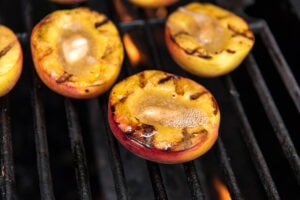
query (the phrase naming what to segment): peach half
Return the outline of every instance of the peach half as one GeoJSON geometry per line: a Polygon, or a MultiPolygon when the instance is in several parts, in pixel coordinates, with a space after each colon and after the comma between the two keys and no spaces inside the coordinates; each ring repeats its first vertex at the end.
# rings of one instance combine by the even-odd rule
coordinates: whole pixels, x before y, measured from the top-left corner
{"type": "Polygon", "coordinates": [[[117,78],[120,72],[124,56],[123,45],[118,31],[113,22],[104,15],[83,7],[66,10],[57,10],[43,18],[34,28],[31,35],[31,47],[32,55],[36,71],[41,80],[51,89],[56,92],[67,97],[83,99],[95,97],[104,93],[110,88],[117,78]]]}
{"type": "Polygon", "coordinates": [[[160,7],[169,6],[177,2],[179,0],[127,0],[130,2],[138,6],[143,7],[154,7],[152,8],[160,7]]]}
{"type": "Polygon", "coordinates": [[[171,56],[178,65],[190,73],[203,77],[217,77],[229,73],[238,67],[251,50],[255,39],[253,34],[245,20],[231,12],[209,3],[198,3],[194,2],[178,8],[178,9],[169,15],[166,22],[165,31],[165,37],[166,45],[171,56]]]}
{"type": "Polygon", "coordinates": [[[207,152],[214,144],[218,137],[218,133],[220,121],[220,111],[217,102],[211,92],[198,83],[190,79],[165,72],[157,70],[146,70],[131,76],[116,84],[112,89],[110,93],[108,105],[108,117],[111,130],[120,143],[133,153],[145,159],[161,163],[172,164],[190,161],[197,158],[207,152]]]}
{"type": "Polygon", "coordinates": [[[21,45],[17,37],[13,31],[9,28],[3,25],[0,25],[0,97],[1,97],[9,93],[13,88],[19,79],[22,71],[23,66],[23,54],[21,45]]]}

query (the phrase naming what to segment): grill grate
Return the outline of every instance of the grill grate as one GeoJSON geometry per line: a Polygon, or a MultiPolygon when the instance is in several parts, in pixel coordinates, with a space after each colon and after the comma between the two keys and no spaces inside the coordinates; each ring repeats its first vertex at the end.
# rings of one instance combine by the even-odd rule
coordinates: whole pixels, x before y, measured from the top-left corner
{"type": "MultiPolygon", "coordinates": [[[[257,43],[252,52],[237,70],[230,74],[220,78],[207,80],[196,77],[185,72],[175,66],[162,42],[164,19],[158,18],[147,19],[142,10],[134,8],[140,18],[121,23],[113,2],[90,0],[87,5],[94,9],[105,13],[116,22],[122,34],[127,33],[140,35],[147,48],[143,49],[148,57],[140,66],[133,68],[126,56],[120,79],[151,66],[192,78],[206,86],[214,93],[220,105],[222,116],[220,136],[214,148],[201,158],[187,163],[175,165],[165,165],[143,160],[129,153],[115,140],[108,126],[107,113],[107,94],[95,99],[87,100],[75,100],[62,97],[45,88],[35,74],[31,58],[29,44],[30,33],[34,23],[50,11],[62,8],[45,0],[32,0],[28,2],[14,0],[0,3],[0,23],[14,26],[22,43],[24,54],[24,71],[20,80],[15,89],[8,95],[0,99],[1,173],[0,179],[1,197],[5,199],[178,199],[220,199],[214,180],[218,179],[226,185],[232,199],[288,199],[299,195],[300,175],[300,162],[297,148],[299,148],[299,124],[290,121],[300,119],[300,91],[296,76],[291,69],[294,65],[289,66],[267,22],[263,20],[250,20],[250,26],[256,35],[257,43]],[[270,82],[264,65],[277,70],[280,78],[276,83],[270,82]],[[284,89],[286,96],[279,99],[274,91],[278,87],[284,89]],[[18,5],[21,13],[14,13],[11,5],[18,5]],[[288,105],[290,113],[285,114],[281,105],[288,105]],[[264,56],[269,57],[270,62],[264,61],[264,56]],[[6,5],[9,10],[5,12],[6,5]],[[11,19],[12,13],[16,14],[11,19]],[[261,119],[257,120],[259,114],[261,119]]],[[[169,10],[170,11],[189,1],[181,1],[169,10]]]]}

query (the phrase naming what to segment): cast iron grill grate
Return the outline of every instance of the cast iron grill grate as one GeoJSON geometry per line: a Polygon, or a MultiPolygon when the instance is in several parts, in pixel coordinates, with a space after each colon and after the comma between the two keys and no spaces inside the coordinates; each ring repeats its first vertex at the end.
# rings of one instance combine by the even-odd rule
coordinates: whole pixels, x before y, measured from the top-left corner
{"type": "MultiPolygon", "coordinates": [[[[122,34],[128,33],[139,37],[143,44],[140,50],[148,57],[136,67],[132,67],[127,56],[119,80],[142,69],[155,68],[187,76],[203,84],[212,90],[220,104],[222,119],[220,137],[212,150],[202,157],[191,162],[175,165],[165,165],[143,160],[132,155],[122,148],[111,134],[107,119],[107,94],[95,99],[87,100],[75,100],[62,97],[48,90],[35,75],[30,53],[29,40],[31,30],[35,23],[49,12],[63,7],[45,1],[15,1],[0,3],[0,23],[15,27],[23,46],[24,56],[24,72],[16,88],[8,95],[0,99],[1,117],[0,123],[1,149],[1,172],[0,181],[2,199],[221,199],[220,187],[217,187],[216,181],[223,183],[228,190],[232,199],[288,199],[299,195],[300,176],[299,145],[299,133],[300,94],[298,81],[299,76],[287,62],[266,21],[249,19],[250,26],[255,33],[257,40],[253,51],[236,71],[221,78],[206,80],[191,75],[178,68],[170,58],[162,41],[164,18],[146,18],[143,10],[134,8],[139,18],[124,22],[119,19],[115,5],[116,2],[89,0],[87,6],[107,14],[117,23],[122,34]]],[[[171,10],[189,1],[181,1],[169,9],[171,10]]],[[[226,5],[227,1],[219,1],[226,5]]]]}

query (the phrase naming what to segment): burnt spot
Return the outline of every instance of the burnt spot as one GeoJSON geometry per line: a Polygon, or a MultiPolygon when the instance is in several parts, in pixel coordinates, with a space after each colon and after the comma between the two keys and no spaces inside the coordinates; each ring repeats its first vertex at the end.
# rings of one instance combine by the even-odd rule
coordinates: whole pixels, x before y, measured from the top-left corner
{"type": "Polygon", "coordinates": [[[246,38],[250,40],[254,40],[254,38],[250,30],[248,29],[241,30],[238,28],[232,25],[228,24],[228,29],[232,31],[233,32],[235,33],[231,36],[233,37],[237,36],[241,36],[246,38]]]}
{"type": "Polygon", "coordinates": [[[213,112],[214,116],[215,114],[216,116],[219,111],[219,108],[215,98],[213,97],[211,97],[212,102],[214,110],[213,112]]]}
{"type": "Polygon", "coordinates": [[[200,92],[190,95],[190,100],[196,100],[197,99],[204,94],[208,93],[205,91],[201,92],[200,92]]]}
{"type": "Polygon", "coordinates": [[[89,93],[89,89],[85,89],[85,91],[84,89],[85,93],[89,93]]]}
{"type": "Polygon", "coordinates": [[[154,130],[155,132],[155,127],[152,125],[146,124],[142,124],[142,127],[144,134],[149,135],[149,134],[153,134],[154,130]]]}
{"type": "Polygon", "coordinates": [[[146,80],[144,72],[141,72],[138,77],[139,77],[139,86],[140,88],[144,88],[146,86],[147,82],[147,80],[146,80]]]}
{"type": "Polygon", "coordinates": [[[234,54],[236,51],[235,50],[227,49],[226,48],[226,52],[231,53],[229,54],[234,54]]]}
{"type": "Polygon", "coordinates": [[[3,56],[16,44],[17,40],[15,40],[10,43],[0,51],[0,58],[3,56]]]}
{"type": "Polygon", "coordinates": [[[115,110],[115,105],[111,105],[110,108],[111,112],[114,113],[116,109],[115,110]]]}
{"type": "Polygon", "coordinates": [[[73,75],[68,73],[65,71],[64,72],[56,81],[56,83],[60,84],[61,83],[67,82],[73,75]]]}
{"type": "Polygon", "coordinates": [[[98,28],[103,25],[107,23],[108,21],[109,23],[109,19],[107,18],[105,18],[101,21],[95,22],[94,27],[97,28],[98,28]]]}
{"type": "Polygon", "coordinates": [[[200,130],[200,133],[203,134],[208,134],[208,131],[207,130],[203,128],[203,129],[200,130]]]}

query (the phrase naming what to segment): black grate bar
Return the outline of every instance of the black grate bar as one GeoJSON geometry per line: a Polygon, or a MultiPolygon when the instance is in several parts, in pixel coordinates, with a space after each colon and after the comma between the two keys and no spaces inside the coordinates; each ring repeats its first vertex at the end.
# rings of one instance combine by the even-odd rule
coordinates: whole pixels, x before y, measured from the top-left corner
{"type": "MultiPolygon", "coordinates": [[[[35,75],[34,69],[32,67],[33,88],[31,96],[33,111],[35,141],[37,158],[37,165],[39,177],[39,181],[40,193],[42,199],[50,200],[55,199],[53,191],[53,187],[50,169],[49,155],[48,150],[45,122],[43,103],[40,92],[38,87],[41,85],[38,78],[35,75]]],[[[23,18],[27,32],[30,33],[33,24],[32,19],[33,15],[32,14],[32,7],[31,2],[27,2],[22,1],[21,3],[23,8],[24,8],[22,14],[23,14],[23,18]]],[[[29,37],[26,38],[29,39],[29,37]]]]}
{"type": "Polygon", "coordinates": [[[164,186],[163,181],[161,174],[160,169],[158,164],[150,161],[147,161],[147,165],[149,173],[149,175],[151,180],[152,186],[154,193],[156,199],[159,200],[166,200],[168,199],[166,191],[164,186]]]}
{"type": "Polygon", "coordinates": [[[252,160],[255,166],[255,168],[257,172],[269,199],[279,200],[280,198],[276,187],[269,170],[267,166],[266,162],[256,140],[252,129],[242,105],[241,100],[240,102],[238,91],[237,91],[231,78],[228,74],[226,77],[225,75],[225,81],[230,92],[232,101],[239,118],[240,118],[242,126],[243,131],[242,129],[241,133],[249,151],[252,160]]]}
{"type": "Polygon", "coordinates": [[[158,53],[158,49],[157,49],[155,44],[153,38],[151,31],[150,23],[147,21],[145,21],[145,30],[149,45],[150,45],[151,52],[153,56],[154,64],[159,70],[161,66],[161,65],[160,62],[161,64],[158,53]]]}
{"type": "Polygon", "coordinates": [[[259,96],[261,102],[269,119],[272,126],[280,144],[284,154],[288,161],[294,173],[299,185],[300,185],[300,160],[296,150],[292,141],[289,135],[289,133],[283,121],[272,97],[259,69],[255,60],[251,54],[246,58],[245,63],[246,63],[248,72],[259,96]]]}
{"type": "Polygon", "coordinates": [[[107,101],[104,96],[102,98],[100,97],[99,105],[102,110],[103,117],[105,126],[105,131],[109,148],[108,150],[110,154],[110,164],[114,180],[116,193],[118,200],[127,200],[128,198],[128,191],[125,178],[123,165],[122,162],[121,158],[118,144],[116,140],[110,130],[109,125],[107,118],[107,105],[108,105],[107,101]]]}
{"type": "Polygon", "coordinates": [[[75,170],[77,182],[78,191],[80,198],[80,199],[84,200],[91,199],[91,194],[90,183],[88,173],[86,157],[85,150],[82,138],[82,133],[80,125],[79,118],[78,114],[75,108],[74,102],[71,99],[67,98],[65,100],[65,108],[66,112],[70,138],[71,146],[72,151],[75,162],[75,170]]]}
{"type": "Polygon", "coordinates": [[[217,145],[219,150],[221,166],[223,170],[226,183],[227,183],[228,189],[233,200],[240,200],[244,199],[241,194],[240,189],[236,180],[236,177],[234,173],[228,157],[227,154],[224,144],[220,137],[219,137],[217,141],[217,145]]]}
{"type": "Polygon", "coordinates": [[[183,165],[185,172],[187,180],[187,182],[189,186],[191,192],[192,198],[194,200],[204,200],[205,198],[203,191],[202,193],[202,188],[200,182],[200,181],[195,165],[193,161],[191,161],[189,162],[183,163],[183,165]]]}
{"type": "Polygon", "coordinates": [[[122,22],[118,24],[119,28],[123,31],[121,32],[126,32],[130,31],[134,29],[140,29],[144,28],[145,24],[147,23],[149,25],[159,25],[164,23],[165,21],[165,19],[163,18],[150,18],[152,19],[147,19],[147,21],[140,19],[136,19],[132,21],[126,22],[122,22]]]}
{"type": "Polygon", "coordinates": [[[282,53],[273,35],[270,30],[269,26],[267,24],[264,20],[260,20],[256,22],[251,24],[251,28],[260,34],[262,40],[267,48],[276,68],[278,71],[284,83],[286,88],[290,95],[299,113],[300,113],[300,88],[291,71],[289,66],[282,53]]]}
{"type": "Polygon", "coordinates": [[[39,177],[40,194],[42,199],[49,200],[55,199],[54,197],[52,179],[51,177],[50,166],[48,148],[47,140],[47,136],[45,123],[45,119],[43,105],[43,101],[41,97],[41,93],[37,87],[41,84],[37,78],[36,78],[34,73],[32,73],[34,78],[33,82],[32,103],[34,123],[34,128],[35,142],[37,158],[37,165],[39,177]]]}
{"type": "Polygon", "coordinates": [[[13,161],[13,148],[11,136],[11,130],[9,112],[9,107],[8,96],[5,96],[0,98],[0,111],[1,119],[0,123],[1,127],[0,132],[0,136],[1,136],[0,140],[1,166],[0,185],[1,197],[4,199],[17,199],[15,184],[14,164],[13,161]]]}

